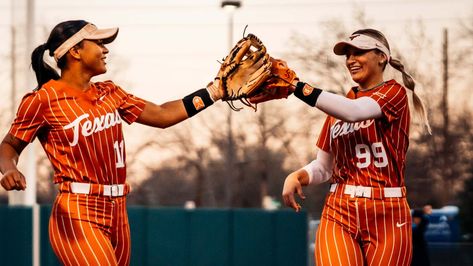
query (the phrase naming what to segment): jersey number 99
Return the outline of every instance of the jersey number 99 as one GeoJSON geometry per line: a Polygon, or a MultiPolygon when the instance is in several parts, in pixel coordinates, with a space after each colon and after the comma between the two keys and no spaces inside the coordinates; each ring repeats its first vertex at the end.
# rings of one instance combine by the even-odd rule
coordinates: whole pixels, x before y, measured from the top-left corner
{"type": "Polygon", "coordinates": [[[365,144],[358,144],[355,146],[356,156],[358,160],[357,164],[356,164],[358,168],[364,168],[368,167],[371,163],[373,161],[374,166],[380,168],[388,166],[388,161],[384,146],[381,142],[371,143],[371,148],[365,144]]]}

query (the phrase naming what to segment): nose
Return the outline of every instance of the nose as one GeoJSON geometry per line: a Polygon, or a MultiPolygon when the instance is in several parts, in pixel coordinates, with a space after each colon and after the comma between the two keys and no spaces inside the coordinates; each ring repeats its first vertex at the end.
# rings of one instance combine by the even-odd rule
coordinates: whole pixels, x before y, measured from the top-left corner
{"type": "Polygon", "coordinates": [[[346,59],[346,64],[349,65],[355,62],[355,58],[354,55],[350,54],[347,54],[346,59]]]}
{"type": "Polygon", "coordinates": [[[108,48],[106,46],[102,45],[102,53],[104,54],[108,54],[109,52],[108,48]]]}

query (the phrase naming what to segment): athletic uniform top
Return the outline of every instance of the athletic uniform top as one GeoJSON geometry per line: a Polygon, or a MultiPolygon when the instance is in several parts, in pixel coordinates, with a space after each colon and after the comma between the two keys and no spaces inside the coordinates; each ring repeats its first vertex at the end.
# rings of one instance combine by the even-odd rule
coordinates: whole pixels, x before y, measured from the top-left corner
{"type": "Polygon", "coordinates": [[[51,80],[38,90],[27,94],[23,98],[9,133],[23,141],[30,142],[37,136],[54,169],[54,183],[60,183],[66,181],[105,184],[124,184],[126,176],[125,149],[122,128],[122,119],[129,124],[135,121],[144,109],[145,101],[139,98],[127,93],[111,81],[92,83],[86,91],[80,91],[61,81],[51,80]]]}
{"type": "Polygon", "coordinates": [[[371,97],[378,103],[383,114],[381,118],[352,123],[341,121],[331,116],[327,117],[316,145],[321,149],[334,155],[334,161],[333,182],[373,187],[400,187],[405,185],[404,179],[405,161],[409,140],[409,132],[410,116],[406,89],[394,80],[389,80],[379,87],[366,91],[358,91],[355,86],[348,92],[347,97],[353,99],[364,97],[371,97]]]}

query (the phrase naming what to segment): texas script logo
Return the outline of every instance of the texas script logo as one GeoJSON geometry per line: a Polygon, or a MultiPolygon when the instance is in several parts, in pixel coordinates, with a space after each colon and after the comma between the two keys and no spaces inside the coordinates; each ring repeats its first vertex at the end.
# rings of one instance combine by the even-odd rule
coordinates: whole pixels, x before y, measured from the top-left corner
{"type": "Polygon", "coordinates": [[[353,123],[338,121],[331,127],[331,131],[332,139],[334,139],[338,137],[339,136],[347,135],[362,128],[368,128],[374,122],[374,119],[373,119],[357,122],[353,123]]]}
{"type": "Polygon", "coordinates": [[[77,145],[79,137],[79,132],[85,137],[92,135],[92,134],[114,126],[121,123],[121,119],[119,114],[116,109],[115,112],[106,114],[98,117],[93,118],[93,122],[92,120],[86,118],[90,117],[88,113],[82,115],[77,118],[72,122],[64,127],[64,129],[68,129],[73,128],[74,137],[72,142],[70,142],[70,145],[73,146],[77,145]],[[82,125],[79,123],[84,119],[88,119],[82,123],[82,125]]]}

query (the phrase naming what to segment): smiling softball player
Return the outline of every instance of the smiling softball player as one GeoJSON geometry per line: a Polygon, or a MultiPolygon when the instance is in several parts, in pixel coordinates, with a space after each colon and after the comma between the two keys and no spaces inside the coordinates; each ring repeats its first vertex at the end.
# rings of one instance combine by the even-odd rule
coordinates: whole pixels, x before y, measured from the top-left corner
{"type": "MultiPolygon", "coordinates": [[[[328,114],[317,143],[318,150],[316,159],[304,167],[292,173],[286,178],[283,190],[283,198],[286,205],[299,211],[300,207],[295,199],[294,194],[304,199],[301,186],[332,181],[316,236],[315,256],[317,265],[410,265],[412,254],[412,233],[410,209],[406,197],[405,178],[404,174],[409,137],[410,113],[406,88],[394,80],[384,80],[383,75],[385,68],[388,64],[401,72],[405,86],[414,93],[415,83],[411,76],[405,72],[404,67],[399,60],[392,58],[388,42],[381,32],[371,29],[364,29],[354,32],[347,40],[337,43],[334,47],[334,54],[345,56],[347,68],[352,78],[359,85],[352,88],[345,97],[326,92],[302,82],[297,83],[294,94],[309,105],[314,106],[328,114]]],[[[420,112],[427,129],[430,129],[421,100],[413,93],[415,110],[420,112]]]]}
{"type": "Polygon", "coordinates": [[[113,41],[118,33],[118,28],[99,29],[94,25],[83,20],[64,21],[53,28],[46,43],[40,45],[32,52],[32,66],[38,82],[37,88],[24,96],[12,126],[0,145],[0,170],[3,175],[0,182],[5,190],[24,190],[26,186],[25,178],[17,167],[19,156],[28,143],[38,138],[54,169],[54,182],[58,184],[59,193],[54,203],[49,223],[49,233],[51,245],[60,262],[65,265],[128,265],[130,261],[130,230],[126,207],[126,195],[131,191],[126,181],[126,152],[122,124],[136,122],[154,127],[167,128],[201,112],[216,101],[229,96],[223,87],[251,89],[268,76],[261,74],[269,72],[270,64],[263,49],[251,50],[254,43],[258,44],[256,39],[251,37],[242,39],[225,59],[215,79],[205,88],[200,89],[180,99],[158,105],[131,95],[111,81],[91,82],[91,78],[106,72],[106,59],[109,51],[105,45],[113,41]],[[43,60],[46,51],[55,59],[61,71],[60,75],[43,60]]]}

